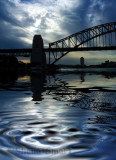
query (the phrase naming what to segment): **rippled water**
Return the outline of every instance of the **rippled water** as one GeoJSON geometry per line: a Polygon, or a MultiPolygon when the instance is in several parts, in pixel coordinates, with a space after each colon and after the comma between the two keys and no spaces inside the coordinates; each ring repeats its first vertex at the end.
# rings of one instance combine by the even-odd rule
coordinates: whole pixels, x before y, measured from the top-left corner
{"type": "Polygon", "coordinates": [[[79,73],[73,74],[64,72],[52,76],[48,75],[42,75],[38,74],[29,76],[27,75],[22,76],[6,75],[0,78],[0,159],[10,160],[12,159],[39,160],[43,159],[48,160],[71,160],[75,159],[84,160],[116,160],[116,75],[107,73],[103,74],[99,73],[79,73]]]}

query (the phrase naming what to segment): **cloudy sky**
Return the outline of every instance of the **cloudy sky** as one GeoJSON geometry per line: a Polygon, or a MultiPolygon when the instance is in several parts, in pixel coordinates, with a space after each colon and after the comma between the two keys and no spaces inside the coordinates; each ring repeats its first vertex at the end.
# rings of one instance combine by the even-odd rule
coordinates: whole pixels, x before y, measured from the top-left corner
{"type": "MultiPolygon", "coordinates": [[[[31,48],[32,45],[32,41],[34,34],[41,34],[43,38],[45,47],[49,42],[53,42],[60,39],[87,28],[104,23],[112,22],[116,22],[116,0],[0,0],[0,48],[31,48]]],[[[71,64],[78,63],[81,56],[84,56],[87,64],[99,63],[107,59],[111,60],[116,59],[115,51],[109,51],[107,52],[102,52],[102,54],[99,52],[92,52],[70,53],[61,60],[60,63],[66,63],[71,64]]]]}

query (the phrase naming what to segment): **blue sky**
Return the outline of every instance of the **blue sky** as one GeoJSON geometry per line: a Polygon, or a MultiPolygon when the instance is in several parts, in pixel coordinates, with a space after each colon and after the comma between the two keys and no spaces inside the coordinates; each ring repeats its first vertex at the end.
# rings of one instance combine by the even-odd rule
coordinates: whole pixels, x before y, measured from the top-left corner
{"type": "MultiPolygon", "coordinates": [[[[0,0],[0,32],[1,30],[0,39],[0,48],[31,48],[32,44],[33,34],[41,34],[43,38],[45,47],[49,43],[65,37],[89,27],[90,27],[104,23],[116,21],[116,0],[60,0],[0,0]]],[[[87,63],[98,63],[108,59],[112,60],[112,59],[116,58],[115,51],[111,52],[109,51],[108,53],[104,52],[101,53],[97,52],[74,53],[70,53],[62,59],[61,63],[71,63],[75,62],[76,64],[79,60],[79,58],[82,54],[85,58],[87,63]]]]}

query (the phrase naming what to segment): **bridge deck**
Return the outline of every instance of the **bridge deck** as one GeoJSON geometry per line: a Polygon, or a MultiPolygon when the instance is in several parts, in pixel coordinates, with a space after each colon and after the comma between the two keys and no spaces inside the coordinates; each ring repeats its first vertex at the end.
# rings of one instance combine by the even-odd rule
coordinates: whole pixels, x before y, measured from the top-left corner
{"type": "MultiPolygon", "coordinates": [[[[84,47],[80,48],[82,47],[74,48],[44,48],[44,51],[47,52],[65,52],[69,51],[67,52],[78,51],[93,51],[108,50],[116,50],[116,46],[107,46],[103,47],[84,47]]],[[[27,54],[32,53],[32,49],[28,48],[30,49],[0,49],[0,54],[6,54],[4,53],[8,54],[7,53],[10,55],[11,54],[21,55],[25,54],[23,55],[27,54]]]]}

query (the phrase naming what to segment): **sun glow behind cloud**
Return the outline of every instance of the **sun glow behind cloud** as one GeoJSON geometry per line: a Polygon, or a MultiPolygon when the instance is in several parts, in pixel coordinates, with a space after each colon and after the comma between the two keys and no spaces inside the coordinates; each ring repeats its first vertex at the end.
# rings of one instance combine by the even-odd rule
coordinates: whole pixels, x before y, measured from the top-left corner
{"type": "MultiPolygon", "coordinates": [[[[52,33],[56,33],[56,35],[62,35],[66,36],[68,33],[67,29],[63,30],[63,29],[61,26],[64,21],[67,20],[65,14],[63,14],[63,12],[68,10],[68,12],[71,12],[72,8],[79,6],[80,2],[79,0],[69,0],[67,4],[67,2],[66,0],[62,1],[61,0],[53,1],[49,0],[43,1],[38,0],[30,1],[11,0],[7,0],[11,3],[9,3],[9,8],[11,8],[10,13],[17,21],[18,22],[22,22],[19,24],[17,23],[17,25],[20,25],[20,26],[25,28],[31,33],[36,34],[41,32],[42,35],[45,36],[45,34],[52,33]],[[11,10],[13,10],[14,13],[12,14],[11,10]],[[28,23],[28,28],[26,22],[26,20],[28,23]],[[30,23],[29,21],[30,19],[30,23]]],[[[54,37],[54,41],[56,40],[54,37]]],[[[32,38],[31,36],[30,38],[32,38]]],[[[50,40],[50,37],[49,38],[50,40]]]]}

